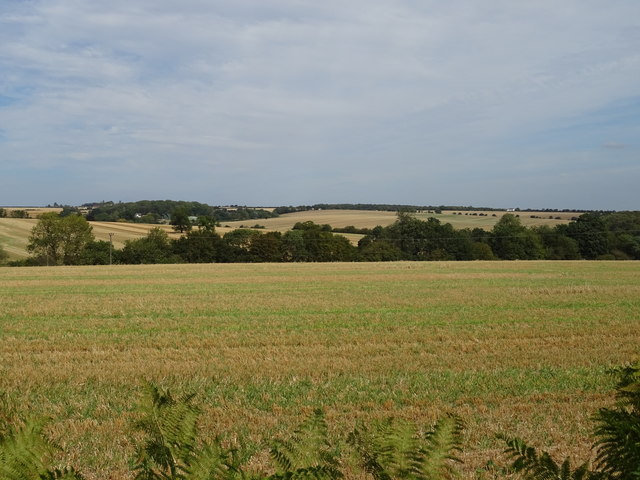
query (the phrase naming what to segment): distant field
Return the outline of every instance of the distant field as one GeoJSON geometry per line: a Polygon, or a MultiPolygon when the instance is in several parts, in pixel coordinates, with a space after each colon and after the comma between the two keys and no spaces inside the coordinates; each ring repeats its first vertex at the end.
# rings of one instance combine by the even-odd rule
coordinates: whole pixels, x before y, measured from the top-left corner
{"type": "Polygon", "coordinates": [[[62,211],[62,208],[56,207],[2,207],[9,213],[15,210],[25,210],[29,214],[30,218],[36,218],[42,214],[52,212],[58,213],[62,211]]]}
{"type": "Polygon", "coordinates": [[[529,438],[558,455],[586,453],[590,445],[591,413],[612,400],[612,383],[605,370],[640,357],[640,271],[636,262],[540,262],[460,262],[321,264],[230,264],[149,266],[0,268],[0,389],[19,412],[52,417],[50,432],[66,452],[60,460],[76,465],[89,480],[131,478],[126,463],[134,451],[128,437],[142,378],[154,379],[179,391],[196,390],[204,412],[202,428],[207,435],[233,430],[254,444],[285,433],[315,407],[322,406],[334,432],[349,430],[357,419],[381,418],[392,415],[428,424],[448,410],[460,414],[466,422],[464,478],[474,478],[474,472],[503,449],[493,434],[502,431],[529,438]]]}
{"type": "Polygon", "coordinates": [[[546,225],[552,226],[568,223],[571,219],[580,215],[580,213],[572,212],[516,212],[494,211],[475,212],[455,211],[443,211],[443,213],[438,215],[433,215],[424,213],[416,215],[418,218],[425,219],[431,216],[434,216],[444,223],[451,223],[456,229],[469,228],[482,228],[489,231],[503,214],[508,213],[519,216],[521,223],[528,227],[546,225]],[[478,216],[483,212],[486,216],[478,216]]]}
{"type": "MultiPolygon", "coordinates": [[[[393,223],[397,217],[395,212],[355,210],[317,210],[285,214],[276,218],[230,222],[223,222],[223,226],[227,225],[237,229],[240,225],[251,226],[259,224],[270,230],[283,231],[290,230],[295,223],[310,220],[320,224],[328,224],[334,227],[344,227],[352,225],[358,228],[372,228],[378,225],[387,226],[393,223]]],[[[457,211],[445,211],[441,214],[417,213],[417,217],[423,220],[433,216],[444,223],[451,223],[456,229],[480,227],[489,230],[506,212],[502,211],[472,212],[459,211],[463,215],[457,215],[457,211]],[[475,216],[471,213],[484,213],[488,216],[475,216]]],[[[521,212],[509,212],[519,216],[522,223],[527,226],[540,225],[555,225],[569,222],[571,218],[580,215],[575,213],[521,212]],[[530,218],[535,216],[543,218],[530,218]],[[560,217],[559,221],[556,217],[560,217]]]]}
{"type": "Polygon", "coordinates": [[[90,222],[93,228],[93,232],[97,240],[109,241],[109,233],[113,233],[113,241],[115,246],[119,248],[124,246],[125,241],[146,236],[151,228],[160,228],[168,233],[172,237],[176,238],[180,235],[174,231],[170,225],[158,225],[114,222],[90,222]]]}
{"type": "MultiPolygon", "coordinates": [[[[31,231],[38,221],[34,219],[22,219],[0,218],[0,243],[13,259],[18,259],[27,257],[28,253],[26,249],[31,231]]],[[[93,228],[93,232],[97,240],[109,241],[109,233],[114,233],[113,238],[113,243],[116,248],[121,248],[124,244],[126,240],[140,238],[147,235],[150,228],[157,227],[161,228],[167,231],[173,238],[178,236],[169,225],[157,225],[111,222],[90,222],[93,228]]]]}
{"type": "MultiPolygon", "coordinates": [[[[280,215],[276,218],[250,220],[231,222],[223,222],[217,230],[221,235],[236,228],[258,225],[264,226],[266,230],[286,232],[291,229],[297,222],[312,221],[319,224],[328,224],[334,227],[344,227],[352,225],[358,228],[372,228],[378,225],[386,226],[392,224],[396,219],[396,214],[392,212],[351,210],[317,210],[280,215]]],[[[27,256],[26,247],[31,230],[36,223],[35,219],[20,219],[0,218],[0,243],[13,258],[23,258],[27,256]]],[[[92,222],[94,234],[98,240],[109,240],[109,233],[114,233],[113,240],[115,246],[120,249],[126,240],[138,238],[146,235],[150,229],[159,225],[112,222],[92,222]]],[[[456,228],[481,228],[489,230],[505,212],[464,212],[460,215],[446,211],[440,214],[417,213],[416,217],[425,220],[432,215],[444,223],[450,223],[456,228]],[[470,213],[486,213],[488,216],[474,216],[470,213]]],[[[569,222],[577,213],[514,212],[520,215],[521,222],[525,225],[555,225],[569,222]],[[536,215],[543,218],[530,218],[536,215]],[[554,218],[560,216],[560,221],[554,218]]],[[[57,211],[61,209],[31,209],[30,214],[35,216],[46,211],[57,211]]],[[[178,236],[168,224],[158,226],[174,237],[178,236]]],[[[362,235],[345,234],[355,245],[362,235]]]]}

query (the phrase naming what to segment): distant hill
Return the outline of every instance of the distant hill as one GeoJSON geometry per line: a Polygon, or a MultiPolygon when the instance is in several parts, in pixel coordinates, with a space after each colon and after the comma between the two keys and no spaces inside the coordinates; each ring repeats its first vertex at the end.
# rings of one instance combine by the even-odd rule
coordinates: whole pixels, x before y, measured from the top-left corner
{"type": "Polygon", "coordinates": [[[271,218],[279,214],[264,209],[242,206],[218,207],[196,202],[165,200],[143,200],[134,202],[106,202],[87,204],[81,206],[88,210],[87,217],[88,221],[100,221],[105,222],[126,221],[136,223],[144,223],[153,224],[168,223],[173,213],[178,210],[184,211],[188,216],[203,216],[212,218],[219,222],[226,221],[271,218]]]}

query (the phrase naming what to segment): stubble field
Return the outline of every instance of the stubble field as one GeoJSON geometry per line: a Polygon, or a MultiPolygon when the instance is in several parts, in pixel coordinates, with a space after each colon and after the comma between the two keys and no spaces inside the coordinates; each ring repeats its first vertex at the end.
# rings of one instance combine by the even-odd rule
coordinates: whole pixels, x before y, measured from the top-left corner
{"type": "Polygon", "coordinates": [[[206,435],[232,431],[256,444],[285,433],[317,406],[324,408],[333,433],[348,431],[357,421],[396,416],[427,425],[446,412],[457,412],[466,422],[463,471],[468,479],[503,447],[493,436],[499,431],[522,436],[560,455],[573,454],[583,461],[591,443],[589,418],[597,409],[611,401],[612,385],[606,369],[637,359],[640,352],[640,265],[636,262],[403,262],[347,264],[265,264],[75,267],[0,269],[0,389],[11,408],[24,415],[50,416],[49,432],[64,449],[59,460],[76,465],[87,478],[132,478],[127,466],[134,449],[129,437],[143,378],[155,380],[178,391],[196,391],[204,412],[202,428],[206,435]]]}
{"type": "MultiPolygon", "coordinates": [[[[134,240],[146,236],[151,228],[160,228],[167,232],[172,239],[180,236],[168,225],[159,225],[113,222],[90,222],[96,240],[108,241],[112,239],[115,248],[122,248],[127,240],[134,240]],[[110,233],[114,235],[111,238],[110,233]]],[[[29,256],[27,249],[31,232],[37,223],[37,219],[0,218],[0,245],[9,255],[11,259],[23,259],[29,256]]]]}
{"type": "MultiPolygon", "coordinates": [[[[267,230],[284,231],[290,230],[296,222],[312,221],[318,224],[328,224],[334,227],[354,226],[358,228],[373,228],[379,225],[384,226],[390,225],[398,219],[395,211],[342,210],[314,210],[283,214],[278,217],[274,218],[228,222],[223,222],[222,231],[227,231],[226,225],[232,228],[238,228],[242,225],[251,226],[258,224],[264,226],[267,230]]],[[[444,211],[440,214],[424,212],[415,213],[415,217],[425,221],[432,216],[444,223],[450,223],[455,229],[470,228],[479,228],[490,230],[504,214],[509,213],[505,211],[478,211],[474,212],[452,211],[444,211]]],[[[554,226],[567,223],[573,218],[581,214],[573,212],[509,212],[519,216],[521,223],[527,227],[545,225],[554,226]]]]}

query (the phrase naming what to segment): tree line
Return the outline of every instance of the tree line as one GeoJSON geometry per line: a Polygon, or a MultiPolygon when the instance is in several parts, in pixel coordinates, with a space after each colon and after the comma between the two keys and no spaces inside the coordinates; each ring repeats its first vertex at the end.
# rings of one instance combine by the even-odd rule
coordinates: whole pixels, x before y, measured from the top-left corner
{"type": "Polygon", "coordinates": [[[91,225],[80,215],[61,216],[54,213],[43,214],[32,231],[28,247],[31,257],[26,260],[12,262],[13,265],[85,265],[111,264],[277,262],[397,261],[476,260],[591,260],[640,259],[640,212],[586,213],[566,225],[526,227],[515,214],[504,214],[490,231],[478,228],[457,230],[435,218],[423,221],[406,212],[400,212],[395,222],[388,226],[360,230],[348,226],[345,230],[366,233],[355,246],[345,237],[335,233],[330,225],[319,225],[310,221],[298,223],[286,233],[240,228],[221,235],[216,230],[217,222],[209,217],[201,217],[196,227],[180,221],[180,216],[175,216],[174,228],[183,234],[174,240],[162,229],[153,227],[145,237],[126,241],[123,248],[115,248],[108,242],[94,239],[91,225]]]}
{"type": "MultiPolygon", "coordinates": [[[[336,204],[318,203],[320,204],[293,206],[280,206],[275,208],[275,212],[281,214],[313,210],[353,210],[376,211],[410,212],[427,211],[439,213],[443,211],[503,211],[503,208],[451,205],[425,205],[421,206],[417,205],[399,204],[359,204],[344,203],[336,204]]],[[[525,209],[515,208],[514,211],[521,212],[545,212],[549,213],[558,212],[584,212],[583,210],[561,209],[553,209],[549,208],[537,209],[525,209]]]]}
{"type": "Polygon", "coordinates": [[[243,206],[233,206],[228,208],[216,207],[197,202],[165,200],[144,200],[135,202],[104,202],[90,205],[90,210],[86,217],[90,221],[105,221],[109,222],[122,221],[140,223],[160,224],[168,222],[175,211],[179,210],[190,216],[198,217],[203,216],[213,218],[217,221],[231,221],[277,217],[279,214],[258,208],[251,208],[243,206]]]}
{"type": "Polygon", "coordinates": [[[4,208],[0,208],[0,218],[30,218],[28,211],[23,209],[18,209],[8,210],[4,208]]]}

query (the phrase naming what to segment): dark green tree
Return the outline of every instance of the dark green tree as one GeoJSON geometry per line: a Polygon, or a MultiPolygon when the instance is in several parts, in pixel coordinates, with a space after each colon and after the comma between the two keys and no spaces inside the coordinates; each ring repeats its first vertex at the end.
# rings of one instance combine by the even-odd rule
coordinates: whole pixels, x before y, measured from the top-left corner
{"type": "Polygon", "coordinates": [[[84,249],[94,238],[91,225],[82,217],[78,215],[73,215],[62,217],[55,213],[46,213],[41,215],[39,220],[32,230],[27,250],[47,264],[54,265],[74,265],[79,263],[84,249]]]}
{"type": "Polygon", "coordinates": [[[415,218],[411,213],[399,212],[397,221],[380,232],[379,237],[388,240],[403,252],[404,259],[411,260],[467,260],[472,259],[472,238],[469,231],[457,231],[448,223],[442,224],[438,219],[431,217],[425,221],[415,218]]]}
{"type": "Polygon", "coordinates": [[[25,210],[20,209],[16,209],[11,211],[10,210],[9,217],[13,218],[17,218],[26,219],[30,218],[29,213],[25,210]]]}
{"type": "Polygon", "coordinates": [[[236,229],[226,233],[223,237],[223,239],[227,246],[228,261],[233,262],[251,262],[249,251],[253,237],[260,235],[261,233],[255,230],[240,228],[242,229],[236,229]]]}
{"type": "Polygon", "coordinates": [[[130,264],[146,264],[169,263],[175,263],[180,260],[173,254],[170,241],[167,233],[159,227],[155,227],[150,230],[147,236],[133,240],[127,240],[120,254],[120,259],[121,263],[130,264]]]}
{"type": "Polygon", "coordinates": [[[611,253],[617,258],[622,259],[640,259],[640,211],[626,211],[608,214],[603,217],[608,233],[609,248],[611,253]]]}
{"type": "Polygon", "coordinates": [[[59,214],[62,217],[64,217],[72,215],[80,215],[80,210],[76,207],[65,205],[62,210],[59,214]]]}
{"type": "Polygon", "coordinates": [[[335,235],[326,230],[321,225],[313,224],[313,222],[305,222],[306,225],[302,231],[302,236],[308,256],[307,261],[318,262],[351,261],[356,258],[357,250],[346,237],[339,235],[335,235]]]}
{"type": "Polygon", "coordinates": [[[544,255],[544,251],[542,243],[539,237],[536,233],[522,225],[519,218],[512,214],[504,214],[494,226],[491,233],[490,245],[494,254],[500,259],[511,260],[528,260],[541,259],[544,255]]]}
{"type": "Polygon", "coordinates": [[[260,262],[281,262],[283,258],[282,249],[282,234],[279,232],[268,232],[263,234],[252,236],[248,251],[253,261],[260,262]]]}
{"type": "Polygon", "coordinates": [[[189,218],[189,213],[185,207],[179,207],[172,211],[170,223],[175,231],[182,233],[189,232],[192,228],[192,224],[189,218]]]}
{"type": "Polygon", "coordinates": [[[381,240],[365,241],[361,247],[359,243],[359,256],[360,260],[374,262],[402,260],[403,255],[402,251],[390,242],[386,240],[382,239],[381,240]]]}
{"type": "Polygon", "coordinates": [[[211,232],[215,232],[215,226],[219,226],[219,222],[214,218],[210,216],[198,216],[198,228],[202,231],[211,232]]]}
{"type": "Polygon", "coordinates": [[[219,235],[213,230],[198,228],[200,229],[190,231],[184,236],[171,242],[173,253],[178,256],[186,263],[210,263],[226,261],[228,247],[219,235]]]}
{"type": "Polygon", "coordinates": [[[478,241],[472,243],[471,248],[471,254],[473,260],[495,260],[495,257],[491,248],[487,243],[478,241]]]}
{"type": "MultiPolygon", "coordinates": [[[[110,261],[110,254],[111,246],[110,242],[99,240],[97,241],[93,240],[86,244],[80,255],[79,264],[86,265],[108,265],[110,261]]],[[[115,259],[117,256],[117,251],[112,252],[113,263],[118,263],[115,259]]]]}
{"type": "Polygon", "coordinates": [[[596,259],[600,256],[609,253],[609,245],[607,229],[603,216],[598,213],[584,213],[559,231],[577,242],[581,257],[585,259],[596,259]]]}
{"type": "Polygon", "coordinates": [[[309,257],[309,253],[306,248],[303,231],[299,230],[291,230],[286,232],[282,237],[281,250],[282,248],[282,257],[285,262],[299,262],[308,261],[309,257]]]}
{"type": "Polygon", "coordinates": [[[580,259],[580,251],[577,243],[574,239],[562,234],[560,229],[544,225],[532,229],[540,238],[542,242],[544,250],[544,258],[550,260],[571,260],[580,259]]]}
{"type": "Polygon", "coordinates": [[[226,243],[231,247],[242,249],[248,251],[253,237],[262,234],[255,230],[241,228],[230,231],[225,234],[223,238],[226,243]]]}

